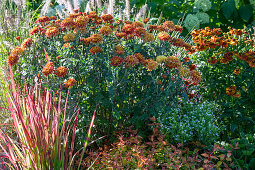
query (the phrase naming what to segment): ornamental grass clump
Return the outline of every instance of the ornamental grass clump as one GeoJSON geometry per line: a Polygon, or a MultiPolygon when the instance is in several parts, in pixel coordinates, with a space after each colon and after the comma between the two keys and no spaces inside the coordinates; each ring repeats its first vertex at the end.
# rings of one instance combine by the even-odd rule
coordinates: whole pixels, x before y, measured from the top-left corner
{"type": "MultiPolygon", "coordinates": [[[[76,159],[75,157],[79,152],[75,151],[74,144],[76,134],[79,109],[75,109],[72,116],[68,118],[66,114],[67,112],[67,105],[70,87],[70,86],[63,106],[61,92],[55,93],[46,88],[42,88],[38,83],[32,84],[34,83],[28,84],[24,83],[22,88],[21,88],[15,84],[14,76],[12,72],[12,65],[9,63],[10,73],[10,79],[9,90],[6,94],[9,107],[7,109],[10,113],[12,117],[13,132],[18,137],[15,139],[4,131],[2,127],[0,129],[0,146],[2,167],[5,169],[32,169],[36,170],[45,169],[75,169],[73,164],[76,159]]],[[[82,159],[85,149],[86,149],[95,117],[95,111],[88,132],[87,138],[86,138],[81,156],[82,159]]],[[[81,164],[77,165],[79,170],[81,164]]]]}
{"type": "MultiPolygon", "coordinates": [[[[33,29],[38,28],[39,31],[31,36],[35,43],[34,44],[35,49],[26,52],[20,59],[16,69],[25,72],[30,72],[25,77],[40,75],[40,81],[43,86],[47,86],[55,91],[62,85],[66,87],[72,86],[70,94],[72,98],[78,101],[83,113],[79,126],[83,127],[90,116],[86,113],[94,111],[92,109],[98,102],[98,121],[95,126],[99,136],[111,133],[114,128],[134,124],[139,128],[145,128],[147,118],[156,113],[162,108],[170,103],[175,102],[177,97],[183,98],[187,99],[187,94],[189,90],[194,90],[201,80],[201,76],[197,68],[193,75],[192,72],[192,62],[188,59],[188,55],[194,52],[194,48],[186,40],[179,37],[182,27],[173,23],[172,21],[166,21],[161,25],[151,25],[149,19],[142,21],[127,21],[117,20],[110,14],[99,16],[94,12],[84,13],[78,11],[62,20],[49,17],[42,17],[37,20],[33,29]],[[43,55],[45,49],[49,57],[47,59],[43,55]],[[157,81],[162,81],[162,84],[158,85],[157,81]]],[[[81,128],[80,132],[84,132],[81,128]]]]}
{"type": "Polygon", "coordinates": [[[253,127],[255,119],[254,117],[255,109],[254,105],[255,91],[254,81],[255,71],[255,63],[254,34],[250,34],[250,30],[229,28],[230,31],[224,32],[219,28],[212,29],[207,27],[199,30],[195,30],[191,33],[195,46],[196,51],[192,58],[201,65],[201,70],[203,73],[203,82],[202,84],[205,88],[202,93],[205,98],[216,101],[220,105],[222,106],[222,113],[220,116],[224,121],[229,131],[235,136],[239,136],[244,133],[254,133],[255,131],[253,127]]]}

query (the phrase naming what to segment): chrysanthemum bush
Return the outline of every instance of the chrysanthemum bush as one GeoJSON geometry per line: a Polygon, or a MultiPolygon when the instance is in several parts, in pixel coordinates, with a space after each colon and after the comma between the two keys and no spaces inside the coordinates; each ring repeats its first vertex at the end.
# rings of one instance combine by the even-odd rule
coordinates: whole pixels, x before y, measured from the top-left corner
{"type": "Polygon", "coordinates": [[[215,117],[216,113],[219,112],[218,106],[214,103],[205,102],[200,104],[196,103],[191,103],[181,102],[182,104],[177,107],[175,106],[169,107],[168,111],[166,112],[159,113],[158,120],[161,124],[162,130],[168,139],[168,141],[172,141],[172,143],[184,143],[191,142],[197,140],[204,144],[208,145],[216,142],[219,138],[221,133],[224,129],[220,120],[215,117]]]}
{"type": "Polygon", "coordinates": [[[213,100],[221,106],[222,112],[219,116],[223,119],[228,129],[233,135],[243,135],[243,133],[255,133],[254,124],[255,119],[254,115],[255,111],[254,103],[255,85],[254,87],[255,64],[254,35],[249,33],[246,29],[232,29],[230,28],[228,32],[224,32],[220,29],[211,29],[207,27],[204,29],[192,31],[193,40],[196,44],[195,48],[197,52],[195,53],[193,58],[198,62],[203,73],[203,89],[202,95],[209,100],[213,100]]]}
{"type": "Polygon", "coordinates": [[[78,101],[82,112],[79,118],[79,132],[84,133],[83,128],[97,103],[98,106],[97,120],[95,124],[95,128],[98,135],[109,134],[115,127],[122,126],[133,125],[142,130],[147,131],[146,122],[149,116],[154,115],[160,110],[170,104],[175,103],[177,97],[187,99],[190,89],[195,89],[201,80],[201,76],[195,65],[190,61],[187,53],[193,53],[195,49],[183,38],[179,37],[182,27],[173,23],[172,21],[166,21],[161,25],[151,25],[149,19],[141,21],[125,21],[114,19],[109,13],[99,17],[94,11],[88,14],[77,12],[62,20],[58,20],[54,17],[41,17],[35,23],[34,28],[30,31],[32,46],[29,47],[30,43],[22,43],[21,47],[17,47],[8,58],[8,62],[16,67],[17,71],[17,76],[24,76],[28,79],[32,77],[45,86],[57,91],[60,85],[64,88],[72,87],[70,94],[71,98],[78,101]]]}

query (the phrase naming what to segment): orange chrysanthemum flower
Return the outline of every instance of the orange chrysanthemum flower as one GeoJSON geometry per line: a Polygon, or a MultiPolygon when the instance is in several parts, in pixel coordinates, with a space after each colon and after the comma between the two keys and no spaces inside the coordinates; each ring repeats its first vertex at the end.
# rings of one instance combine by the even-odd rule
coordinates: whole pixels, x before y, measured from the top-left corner
{"type": "Polygon", "coordinates": [[[166,21],[163,23],[163,27],[164,27],[170,30],[174,30],[175,28],[175,23],[174,25],[173,21],[166,21]]]}
{"type": "Polygon", "coordinates": [[[250,67],[255,67],[255,58],[252,59],[248,61],[250,67]]]}
{"type": "Polygon", "coordinates": [[[139,64],[139,62],[138,58],[134,55],[128,55],[130,56],[126,56],[124,60],[125,64],[126,62],[126,67],[129,67],[131,64],[131,66],[135,66],[135,65],[139,64]]]}
{"type": "Polygon", "coordinates": [[[111,23],[113,19],[113,16],[110,14],[104,14],[103,16],[102,14],[102,19],[106,22],[110,22],[111,23]]]}
{"type": "Polygon", "coordinates": [[[98,34],[94,34],[90,37],[91,39],[91,43],[95,43],[94,44],[98,43],[102,43],[103,39],[102,35],[98,34]]]}
{"type": "Polygon", "coordinates": [[[59,66],[56,70],[55,74],[59,77],[65,77],[68,73],[68,69],[62,66],[60,68],[59,66]]]}
{"type": "Polygon", "coordinates": [[[67,42],[74,41],[75,39],[75,35],[73,33],[69,33],[64,36],[64,41],[67,42]]]}
{"type": "Polygon", "coordinates": [[[174,31],[178,32],[182,32],[183,28],[183,27],[179,25],[175,25],[174,31]]]}
{"type": "Polygon", "coordinates": [[[154,40],[155,39],[153,34],[151,33],[146,33],[143,37],[143,42],[153,42],[154,40]]]}
{"type": "Polygon", "coordinates": [[[49,27],[46,32],[45,35],[50,38],[60,34],[60,30],[58,28],[54,27],[49,27]]]}
{"type": "Polygon", "coordinates": [[[118,66],[123,62],[123,58],[116,56],[115,56],[110,59],[111,63],[109,63],[113,66],[118,66]]]}
{"type": "Polygon", "coordinates": [[[74,13],[69,15],[69,18],[74,19],[82,15],[81,14],[80,12],[78,13],[74,13]]]}
{"type": "Polygon", "coordinates": [[[41,16],[43,17],[39,17],[35,22],[36,23],[41,23],[48,22],[50,19],[46,16],[41,16]]]}
{"type": "Polygon", "coordinates": [[[239,68],[237,68],[234,70],[234,74],[239,75],[241,71],[239,68]]]}
{"type": "Polygon", "coordinates": [[[74,87],[74,85],[77,81],[75,79],[71,78],[69,78],[68,81],[65,82],[64,85],[65,88],[71,88],[73,85],[74,87]]]}
{"type": "Polygon", "coordinates": [[[159,40],[164,41],[168,41],[172,38],[171,37],[167,32],[160,32],[158,35],[159,40]]]}
{"type": "Polygon", "coordinates": [[[40,31],[38,27],[35,27],[31,29],[29,34],[32,36],[32,35],[36,34],[40,31]]]}
{"type": "Polygon", "coordinates": [[[118,45],[117,44],[114,48],[115,52],[119,55],[123,55],[125,53],[124,48],[118,45]]]}
{"type": "Polygon", "coordinates": [[[87,38],[83,38],[79,39],[86,45],[89,45],[91,42],[91,38],[89,37],[87,38]]]}
{"type": "Polygon", "coordinates": [[[133,27],[136,28],[140,27],[144,27],[144,24],[138,21],[136,21],[132,23],[133,27]]]}
{"type": "Polygon", "coordinates": [[[19,57],[17,54],[13,53],[12,53],[8,56],[7,61],[7,63],[12,66],[18,63],[19,57]]]}
{"type": "Polygon", "coordinates": [[[56,20],[57,19],[56,16],[51,16],[50,15],[49,20],[56,20]]]}
{"type": "Polygon", "coordinates": [[[141,27],[137,27],[134,31],[135,36],[139,37],[143,36],[147,33],[145,29],[141,27]]]}
{"type": "Polygon", "coordinates": [[[190,75],[190,69],[185,67],[179,67],[178,69],[181,76],[186,77],[184,78],[188,78],[190,75]]]}
{"type": "Polygon", "coordinates": [[[198,71],[194,70],[190,71],[190,77],[193,82],[194,85],[198,85],[201,81],[201,75],[198,71]]]}
{"type": "Polygon", "coordinates": [[[145,18],[144,20],[143,18],[143,23],[147,24],[146,23],[150,20],[149,18],[145,18]]]}
{"type": "Polygon", "coordinates": [[[103,26],[102,28],[101,26],[100,33],[104,35],[109,35],[113,33],[113,30],[108,26],[103,26]]]}
{"type": "Polygon", "coordinates": [[[65,18],[61,23],[61,27],[66,28],[74,28],[75,26],[75,21],[74,23],[73,19],[69,18],[65,18]]]}
{"type": "Polygon", "coordinates": [[[157,30],[160,32],[166,32],[167,30],[168,29],[160,25],[158,27],[157,25],[157,30]]]}
{"type": "Polygon", "coordinates": [[[33,42],[33,39],[32,38],[29,38],[25,39],[21,45],[21,48],[24,49],[25,49],[31,46],[33,42]]]}
{"type": "Polygon", "coordinates": [[[147,59],[149,60],[146,60],[147,66],[148,71],[150,71],[154,70],[158,68],[158,63],[155,61],[151,59],[147,59]]]}
{"type": "Polygon", "coordinates": [[[54,71],[54,63],[49,61],[45,66],[42,71],[42,72],[45,76],[49,76],[48,75],[53,73],[54,71]]]}
{"type": "Polygon", "coordinates": [[[235,94],[237,90],[236,86],[234,85],[235,86],[230,86],[226,88],[226,93],[227,95],[231,95],[231,96],[235,94]]]}
{"type": "Polygon", "coordinates": [[[232,95],[233,97],[238,98],[241,96],[241,92],[238,90],[236,90],[235,94],[232,95]]]}
{"type": "Polygon", "coordinates": [[[135,27],[134,26],[130,24],[127,24],[123,26],[122,31],[123,32],[127,34],[132,34],[134,31],[135,27]]]}
{"type": "Polygon", "coordinates": [[[128,35],[125,33],[116,33],[116,36],[121,39],[122,38],[128,35]]]}
{"type": "Polygon", "coordinates": [[[142,65],[146,65],[147,64],[144,57],[141,53],[135,53],[134,55],[139,61],[142,65]]]}
{"type": "Polygon", "coordinates": [[[99,46],[95,46],[91,48],[90,51],[93,55],[94,54],[102,52],[102,50],[99,46]]]}
{"type": "Polygon", "coordinates": [[[166,60],[166,67],[171,68],[169,69],[177,68],[181,66],[181,62],[179,58],[174,56],[169,56],[166,60]]]}
{"type": "Polygon", "coordinates": [[[89,21],[89,18],[86,16],[78,16],[75,21],[75,24],[76,28],[81,29],[86,27],[89,21]]]}
{"type": "Polygon", "coordinates": [[[15,38],[18,42],[20,40],[20,36],[18,36],[15,38]]]}
{"type": "Polygon", "coordinates": [[[14,48],[11,52],[11,54],[18,55],[22,54],[24,51],[21,47],[18,47],[14,48]]]}
{"type": "Polygon", "coordinates": [[[96,12],[95,11],[91,11],[91,13],[90,11],[88,17],[91,18],[96,18],[97,16],[96,12]]]}

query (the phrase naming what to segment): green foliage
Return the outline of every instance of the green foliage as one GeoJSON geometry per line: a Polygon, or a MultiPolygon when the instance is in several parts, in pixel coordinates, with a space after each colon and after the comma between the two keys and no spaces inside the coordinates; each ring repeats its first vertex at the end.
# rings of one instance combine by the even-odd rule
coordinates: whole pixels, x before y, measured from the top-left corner
{"type": "Polygon", "coordinates": [[[223,121],[231,135],[240,137],[248,133],[254,133],[255,118],[254,115],[255,112],[254,101],[255,94],[254,77],[255,72],[254,67],[254,55],[253,44],[251,39],[251,35],[244,30],[231,29],[227,32],[223,33],[219,30],[219,35],[214,36],[215,29],[206,28],[202,30],[194,31],[193,38],[194,40],[199,37],[202,39],[196,40],[197,45],[196,46],[198,52],[194,54],[193,59],[200,63],[200,68],[203,73],[203,78],[201,95],[206,99],[213,100],[221,106],[222,113],[219,116],[223,121]],[[209,31],[212,34],[205,36],[209,31]],[[210,44],[207,47],[202,44],[210,44]]]}
{"type": "Polygon", "coordinates": [[[211,103],[207,102],[203,103],[189,103],[181,102],[181,104],[171,107],[165,112],[160,113],[157,120],[161,123],[162,129],[168,140],[169,141],[177,143],[182,143],[191,142],[197,140],[203,144],[211,144],[217,141],[223,129],[222,125],[218,122],[215,115],[219,112],[218,107],[215,103],[211,103]]]}

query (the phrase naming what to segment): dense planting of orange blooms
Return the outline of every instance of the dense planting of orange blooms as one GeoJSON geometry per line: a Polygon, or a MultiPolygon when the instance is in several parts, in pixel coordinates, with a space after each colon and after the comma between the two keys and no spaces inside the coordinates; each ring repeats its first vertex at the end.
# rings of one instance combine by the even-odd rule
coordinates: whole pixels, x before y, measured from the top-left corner
{"type": "MultiPolygon", "coordinates": [[[[198,51],[209,51],[209,50],[213,53],[208,59],[208,63],[213,64],[217,63],[226,65],[230,63],[234,60],[240,60],[245,62],[251,67],[255,67],[255,60],[254,39],[250,38],[250,34],[244,29],[231,29],[230,27],[228,32],[224,32],[219,28],[213,29],[206,27],[205,29],[195,30],[191,33],[193,41],[196,43],[195,50],[198,51]]],[[[241,96],[240,92],[235,85],[234,86],[230,86],[226,88],[226,94],[232,96],[236,98],[241,96]]],[[[241,71],[238,67],[232,70],[234,74],[239,75],[241,71]]]]}
{"type": "MultiPolygon", "coordinates": [[[[102,16],[98,16],[96,12],[82,13],[78,11],[75,13],[70,15],[66,18],[62,20],[59,20],[55,17],[48,17],[44,16],[37,19],[34,27],[30,31],[30,36],[34,38],[41,36],[45,36],[47,38],[55,37],[60,39],[64,42],[62,48],[65,49],[74,48],[74,44],[77,43],[76,38],[80,39],[78,43],[86,48],[89,48],[90,55],[103,53],[106,46],[105,39],[109,36],[115,43],[115,45],[111,47],[114,53],[109,59],[110,64],[114,67],[134,67],[140,64],[149,71],[155,70],[161,67],[166,67],[169,69],[178,69],[181,76],[192,81],[193,85],[197,85],[201,80],[201,76],[194,65],[188,65],[187,61],[181,61],[178,57],[173,55],[169,56],[158,56],[157,59],[153,59],[148,56],[144,56],[139,53],[130,54],[125,48],[125,45],[120,41],[138,41],[142,40],[143,43],[150,43],[159,42],[163,43],[167,42],[174,46],[183,48],[185,50],[189,53],[194,53],[195,49],[191,44],[187,43],[182,39],[171,36],[177,34],[170,34],[174,31],[181,32],[183,28],[179,25],[175,25],[172,21],[166,21],[161,25],[150,25],[150,19],[146,17],[142,22],[136,21],[135,22],[129,21],[115,20],[113,16],[109,14],[106,14],[102,16]],[[88,32],[91,36],[86,36],[88,32]]],[[[68,68],[61,66],[54,70],[54,63],[49,60],[41,72],[46,76],[53,74],[53,73],[59,77],[65,77],[68,73],[68,68]]],[[[18,62],[20,53],[17,54],[13,52],[8,58],[8,62],[12,65],[14,65],[18,62]]],[[[33,39],[28,37],[21,45],[21,49],[25,49],[32,45],[33,39]]],[[[70,79],[65,83],[65,87],[70,87],[75,84],[76,80],[70,79]]],[[[225,56],[225,62],[230,62],[231,54],[225,56]]],[[[213,31],[218,34],[221,31],[213,31]]],[[[163,79],[169,76],[163,75],[163,79]]]]}

